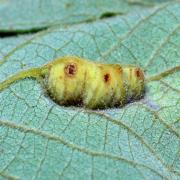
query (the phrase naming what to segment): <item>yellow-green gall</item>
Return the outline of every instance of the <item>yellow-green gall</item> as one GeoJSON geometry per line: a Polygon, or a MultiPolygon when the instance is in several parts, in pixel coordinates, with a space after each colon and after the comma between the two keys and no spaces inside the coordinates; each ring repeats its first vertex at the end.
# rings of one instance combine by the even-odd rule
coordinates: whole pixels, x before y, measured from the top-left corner
{"type": "Polygon", "coordinates": [[[144,91],[144,76],[143,72],[140,68],[133,66],[121,66],[117,64],[105,64],[97,63],[76,57],[63,57],[55,60],[48,64],[47,85],[48,91],[51,97],[53,97],[58,104],[63,105],[72,105],[83,106],[91,109],[111,107],[117,106],[121,106],[131,100],[139,99],[142,95],[144,91]]]}

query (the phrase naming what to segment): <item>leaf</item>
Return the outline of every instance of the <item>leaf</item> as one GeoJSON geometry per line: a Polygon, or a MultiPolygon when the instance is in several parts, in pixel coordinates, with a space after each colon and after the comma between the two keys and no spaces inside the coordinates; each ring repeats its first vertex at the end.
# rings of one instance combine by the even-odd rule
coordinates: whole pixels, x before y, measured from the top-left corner
{"type": "Polygon", "coordinates": [[[132,3],[136,4],[147,5],[152,5],[150,6],[155,5],[159,3],[164,3],[170,1],[168,0],[128,0],[129,3],[134,4],[132,3]]]}
{"type": "MultiPolygon", "coordinates": [[[[22,35],[20,36],[15,37],[1,38],[0,41],[0,59],[1,59],[2,59],[20,43],[22,43],[27,40],[31,38],[33,36],[29,35],[22,35]]],[[[1,64],[1,60],[0,61],[0,65],[1,64]]]]}
{"type": "Polygon", "coordinates": [[[65,107],[55,104],[46,94],[43,88],[36,79],[27,78],[14,83],[0,92],[0,175],[5,178],[13,179],[180,179],[180,128],[179,119],[180,115],[179,102],[179,55],[180,33],[179,29],[180,21],[180,2],[170,3],[159,5],[151,9],[132,11],[126,15],[100,20],[93,23],[75,25],[68,27],[55,27],[47,30],[18,45],[2,59],[0,67],[0,76],[1,82],[20,71],[42,65],[57,57],[67,55],[75,55],[102,62],[140,65],[145,71],[146,78],[161,77],[157,80],[147,81],[145,96],[142,100],[129,104],[125,107],[93,111],[75,107],[65,107]],[[163,73],[167,75],[157,76],[163,73]]]}
{"type": "Polygon", "coordinates": [[[0,32],[32,32],[36,31],[55,25],[59,24],[61,25],[78,23],[88,21],[93,21],[97,19],[107,17],[113,15],[126,13],[131,10],[141,7],[142,1],[135,5],[133,2],[126,0],[93,0],[89,1],[87,0],[83,0],[79,2],[79,0],[50,0],[52,1],[46,0],[26,0],[25,4],[23,0],[15,0],[11,1],[7,0],[0,0],[0,20],[1,24],[0,28],[0,32]]]}

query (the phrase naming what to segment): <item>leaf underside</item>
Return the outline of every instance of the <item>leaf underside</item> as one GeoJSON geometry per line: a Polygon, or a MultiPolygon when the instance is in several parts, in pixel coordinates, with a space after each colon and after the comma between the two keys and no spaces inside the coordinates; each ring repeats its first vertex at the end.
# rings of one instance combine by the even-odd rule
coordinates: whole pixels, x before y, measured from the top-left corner
{"type": "MultiPolygon", "coordinates": [[[[139,66],[144,69],[146,78],[168,71],[169,74],[155,81],[147,81],[146,86],[145,98],[127,105],[122,108],[115,108],[95,111],[73,106],[69,107],[59,106],[50,99],[37,79],[27,78],[15,82],[0,92],[0,179],[180,179],[180,111],[179,98],[180,72],[176,69],[180,64],[180,4],[177,0],[164,3],[155,0],[149,4],[149,0],[114,1],[109,6],[108,1],[96,1],[79,6],[77,2],[71,2],[65,1],[61,4],[56,4],[56,1],[33,1],[28,0],[23,10],[22,1],[15,1],[4,16],[0,31],[29,31],[35,28],[51,27],[38,33],[0,39],[0,83],[21,71],[42,66],[57,57],[68,55],[78,56],[100,62],[105,63],[131,64],[139,66]],[[29,13],[25,16],[21,16],[30,6],[37,10],[33,15],[29,13]],[[117,15],[108,19],[106,15],[110,12],[117,15]],[[86,13],[92,22],[83,22],[89,20],[82,15],[86,13]],[[73,15],[75,9],[81,16],[73,15]],[[17,8],[14,16],[10,16],[14,9],[17,8]],[[19,7],[14,5],[15,2],[21,3],[19,7]],[[50,16],[51,12],[57,13],[50,16]],[[68,13],[65,8],[69,8],[68,13]],[[32,16],[31,21],[27,21],[32,16]],[[45,27],[41,25],[45,22],[45,27]],[[52,23],[57,25],[52,27],[52,23]],[[59,7],[62,11],[58,12],[59,7]],[[104,17],[100,18],[103,13],[104,17]]],[[[9,1],[1,0],[0,5],[0,15],[4,13],[11,5],[9,1]]]]}

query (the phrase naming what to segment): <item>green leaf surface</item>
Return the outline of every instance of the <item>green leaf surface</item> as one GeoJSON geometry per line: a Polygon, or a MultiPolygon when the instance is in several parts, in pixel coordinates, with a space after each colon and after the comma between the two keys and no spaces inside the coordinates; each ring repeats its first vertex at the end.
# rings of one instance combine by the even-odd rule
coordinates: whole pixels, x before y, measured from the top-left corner
{"type": "Polygon", "coordinates": [[[105,63],[134,64],[144,69],[146,78],[153,77],[164,72],[167,75],[155,81],[147,81],[145,96],[142,100],[129,104],[121,108],[115,108],[95,111],[76,107],[65,107],[57,105],[47,96],[42,86],[38,83],[37,79],[27,78],[14,83],[0,92],[0,179],[134,179],[180,179],[180,113],[179,96],[180,72],[178,71],[180,63],[180,2],[170,3],[158,5],[151,9],[132,11],[125,15],[101,20],[91,23],[84,23],[62,28],[58,26],[39,33],[28,40],[19,44],[0,60],[0,82],[21,71],[45,64],[55,58],[66,55],[74,55],[105,63]]]}
{"type": "MultiPolygon", "coordinates": [[[[164,3],[169,1],[171,0],[128,0],[129,3],[134,4],[148,5],[157,5],[159,3],[164,3]]],[[[173,0],[171,2],[175,1],[177,0],[173,0]]]]}
{"type": "Polygon", "coordinates": [[[128,0],[89,0],[45,0],[12,0],[14,1],[6,0],[0,0],[0,32],[24,32],[29,31],[27,32],[35,31],[55,25],[59,24],[61,25],[78,23],[86,21],[93,21],[100,18],[117,14],[123,14],[128,12],[133,9],[140,8],[145,5],[151,5],[154,3],[147,3],[141,2],[135,3],[128,0]]]}
{"type": "MultiPolygon", "coordinates": [[[[0,59],[3,59],[7,54],[11,51],[19,44],[24,42],[32,37],[32,35],[20,35],[22,36],[10,37],[4,38],[0,38],[0,59]]],[[[1,63],[1,60],[0,61],[1,63]]]]}

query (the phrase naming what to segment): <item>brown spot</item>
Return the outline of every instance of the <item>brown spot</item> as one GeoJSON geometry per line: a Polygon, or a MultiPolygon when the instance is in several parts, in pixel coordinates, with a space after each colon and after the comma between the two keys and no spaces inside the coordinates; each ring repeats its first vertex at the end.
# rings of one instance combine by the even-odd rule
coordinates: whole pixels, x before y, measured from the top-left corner
{"type": "Polygon", "coordinates": [[[68,3],[64,5],[66,6],[65,7],[68,9],[72,7],[73,5],[73,3],[68,3]]]}
{"type": "Polygon", "coordinates": [[[135,76],[140,79],[144,79],[144,75],[141,69],[137,68],[136,70],[135,68],[135,76]]]}
{"type": "Polygon", "coordinates": [[[113,65],[113,67],[116,73],[121,74],[123,71],[122,67],[118,65],[113,65]]]}
{"type": "Polygon", "coordinates": [[[123,72],[123,70],[121,66],[118,66],[118,72],[121,73],[123,72]]]}
{"type": "Polygon", "coordinates": [[[139,77],[140,77],[140,72],[138,68],[136,71],[136,76],[139,77]]]}
{"type": "Polygon", "coordinates": [[[60,74],[59,79],[63,79],[63,78],[60,74]]]}
{"type": "Polygon", "coordinates": [[[104,81],[107,83],[110,79],[110,75],[109,74],[105,74],[104,77],[104,81]]]}
{"type": "Polygon", "coordinates": [[[64,70],[66,75],[72,77],[76,74],[77,68],[75,64],[69,64],[65,66],[64,70]]]}

